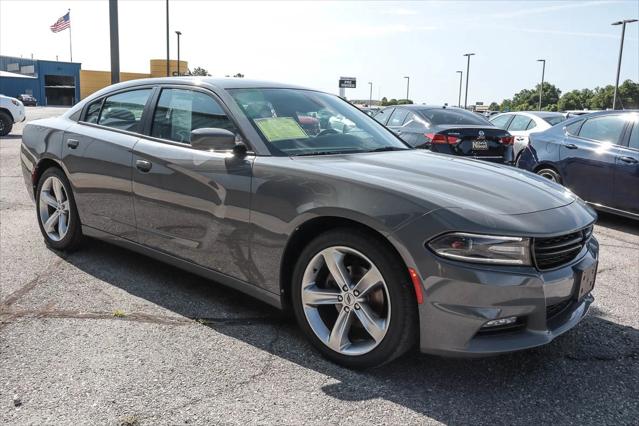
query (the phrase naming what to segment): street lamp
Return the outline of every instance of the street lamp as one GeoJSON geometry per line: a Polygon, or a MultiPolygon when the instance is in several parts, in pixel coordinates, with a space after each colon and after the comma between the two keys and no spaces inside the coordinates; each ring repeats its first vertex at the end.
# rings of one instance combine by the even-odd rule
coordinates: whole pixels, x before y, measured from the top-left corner
{"type": "Polygon", "coordinates": [[[458,103],[458,107],[461,108],[461,101],[462,85],[463,71],[459,70],[458,69],[457,73],[459,73],[459,79],[460,77],[459,84],[459,90],[458,103]]]}
{"type": "Polygon", "coordinates": [[[406,97],[407,102],[409,98],[409,87],[410,77],[408,76],[404,76],[405,79],[407,79],[406,97]]]}
{"type": "Polygon", "coordinates": [[[539,99],[538,110],[541,111],[542,97],[543,86],[544,82],[545,66],[546,60],[544,59],[538,59],[537,61],[542,63],[542,74],[541,83],[539,91],[539,99]]]}
{"type": "Polygon", "coordinates": [[[175,32],[177,36],[177,75],[180,76],[180,36],[182,35],[181,31],[175,31],[175,32]]]}
{"type": "Polygon", "coordinates": [[[371,107],[372,105],[372,90],[373,84],[372,82],[368,82],[369,86],[370,86],[369,97],[369,102],[368,106],[371,107]]]}
{"type": "Polygon", "coordinates": [[[464,108],[467,109],[468,90],[469,74],[470,57],[476,54],[474,53],[467,53],[462,55],[467,57],[467,64],[466,81],[465,100],[464,108]]]}
{"type": "Polygon", "coordinates": [[[617,109],[616,108],[616,103],[619,81],[620,73],[620,69],[622,57],[623,48],[625,33],[626,24],[629,23],[637,22],[637,19],[628,19],[626,20],[618,21],[611,24],[612,25],[622,25],[622,32],[621,37],[619,54],[615,86],[613,98],[613,110],[617,109]]]}

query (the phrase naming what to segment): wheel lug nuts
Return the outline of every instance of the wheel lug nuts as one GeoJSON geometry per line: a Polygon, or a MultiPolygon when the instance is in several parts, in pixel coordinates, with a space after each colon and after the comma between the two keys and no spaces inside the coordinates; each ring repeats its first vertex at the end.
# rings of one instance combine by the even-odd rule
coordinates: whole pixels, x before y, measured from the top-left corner
{"type": "Polygon", "coordinates": [[[347,291],[349,290],[348,286],[346,285],[344,286],[343,286],[342,290],[346,292],[347,291]]]}
{"type": "Polygon", "coordinates": [[[360,309],[360,305],[359,304],[355,304],[354,307],[357,311],[358,310],[360,309]]]}
{"type": "Polygon", "coordinates": [[[349,312],[350,310],[351,309],[347,306],[345,306],[344,309],[345,312],[349,312]]]}
{"type": "Polygon", "coordinates": [[[340,294],[337,298],[337,299],[340,303],[343,299],[343,298],[340,294]]]}
{"type": "Polygon", "coordinates": [[[356,290],[353,292],[354,296],[359,296],[359,291],[356,290]]]}

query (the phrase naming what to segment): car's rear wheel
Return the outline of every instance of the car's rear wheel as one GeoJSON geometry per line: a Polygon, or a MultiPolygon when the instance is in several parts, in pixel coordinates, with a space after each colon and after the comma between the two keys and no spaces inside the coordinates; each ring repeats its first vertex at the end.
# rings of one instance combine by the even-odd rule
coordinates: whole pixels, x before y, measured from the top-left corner
{"type": "Polygon", "coordinates": [[[557,183],[561,184],[562,182],[561,176],[554,169],[548,168],[542,168],[536,172],[538,175],[557,183]]]}
{"type": "Polygon", "coordinates": [[[72,250],[78,246],[82,238],[82,230],[77,210],[69,182],[63,172],[54,166],[44,172],[39,181],[36,193],[36,202],[38,222],[46,243],[50,247],[59,250],[72,250]]]}
{"type": "Polygon", "coordinates": [[[345,229],[338,229],[321,235],[315,239],[303,250],[294,271],[292,301],[296,317],[303,331],[318,350],[330,360],[351,368],[364,368],[382,365],[403,354],[414,344],[418,325],[416,304],[413,290],[402,262],[381,240],[367,233],[345,229]]]}
{"type": "Polygon", "coordinates": [[[0,111],[0,136],[5,136],[11,132],[13,125],[13,120],[11,116],[5,112],[4,111],[0,111]]]}

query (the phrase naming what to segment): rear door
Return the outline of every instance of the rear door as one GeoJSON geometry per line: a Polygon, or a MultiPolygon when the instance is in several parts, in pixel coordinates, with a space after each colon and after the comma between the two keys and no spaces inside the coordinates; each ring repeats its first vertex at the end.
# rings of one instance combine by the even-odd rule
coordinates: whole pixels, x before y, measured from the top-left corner
{"type": "Polygon", "coordinates": [[[135,239],[135,220],[131,185],[132,171],[132,149],[139,139],[145,114],[145,106],[151,95],[153,88],[147,87],[126,90],[92,102],[85,108],[84,113],[79,122],[72,125],[65,133],[62,157],[67,170],[83,225],[98,229],[108,233],[129,239],[135,239]]]}
{"type": "Polygon", "coordinates": [[[623,145],[619,147],[618,155],[616,159],[616,163],[614,179],[614,202],[611,207],[636,214],[639,214],[639,114],[629,114],[630,118],[627,132],[629,135],[623,145]]]}
{"type": "Polygon", "coordinates": [[[386,125],[390,129],[395,133],[401,137],[402,135],[402,126],[409,112],[406,108],[395,108],[390,117],[386,125]]]}
{"type": "Polygon", "coordinates": [[[423,146],[428,143],[425,135],[428,130],[426,120],[414,112],[410,111],[406,116],[402,125],[398,130],[398,133],[405,142],[414,147],[421,147],[426,148],[429,146],[423,146]]]}
{"type": "Polygon", "coordinates": [[[211,92],[194,88],[165,87],[157,94],[147,136],[140,139],[133,152],[133,188],[135,212],[140,243],[174,256],[249,282],[247,274],[249,234],[249,210],[253,155],[239,157],[227,153],[196,150],[190,146],[191,131],[200,128],[223,128],[234,133],[240,138],[238,128],[229,117],[221,101],[211,92]]]}
{"type": "Polygon", "coordinates": [[[621,140],[626,126],[626,122],[621,114],[609,114],[596,116],[586,119],[578,129],[569,127],[560,150],[560,171],[565,186],[587,201],[608,206],[612,205],[614,197],[613,185],[615,165],[619,154],[621,140]]]}

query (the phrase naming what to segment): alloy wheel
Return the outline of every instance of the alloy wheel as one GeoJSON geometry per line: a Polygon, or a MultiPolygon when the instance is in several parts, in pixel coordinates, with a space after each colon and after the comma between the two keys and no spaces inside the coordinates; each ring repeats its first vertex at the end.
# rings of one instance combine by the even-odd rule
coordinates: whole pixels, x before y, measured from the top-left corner
{"type": "Polygon", "coordinates": [[[341,354],[354,356],[368,353],[380,344],[387,332],[390,323],[391,311],[388,287],[381,273],[374,263],[363,254],[351,248],[342,246],[333,246],[322,250],[313,257],[306,267],[301,288],[301,298],[306,319],[315,335],[329,348],[341,354]]]}
{"type": "Polygon", "coordinates": [[[39,215],[42,226],[48,238],[54,241],[60,241],[65,237],[69,229],[70,209],[70,204],[68,196],[63,184],[60,179],[54,176],[49,176],[42,185],[39,196],[39,215]]]}
{"type": "Polygon", "coordinates": [[[552,173],[546,170],[543,170],[539,172],[538,175],[545,178],[549,180],[557,183],[558,182],[556,176],[552,173]]]}

